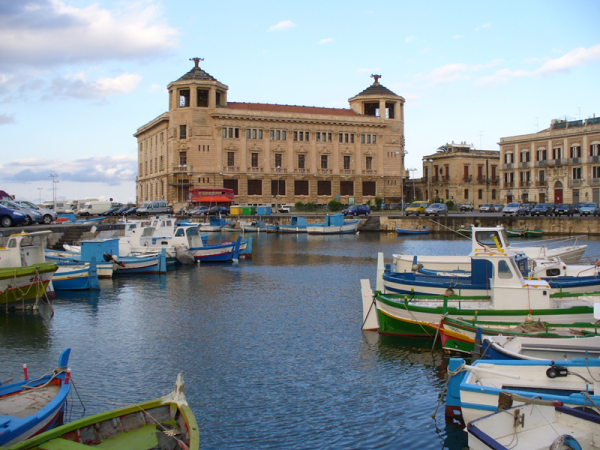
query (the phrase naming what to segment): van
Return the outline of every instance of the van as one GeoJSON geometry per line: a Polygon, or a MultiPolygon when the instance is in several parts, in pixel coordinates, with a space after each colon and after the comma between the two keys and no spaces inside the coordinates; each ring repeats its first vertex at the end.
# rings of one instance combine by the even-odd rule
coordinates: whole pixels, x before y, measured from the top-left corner
{"type": "Polygon", "coordinates": [[[145,201],[138,209],[135,214],[139,216],[144,215],[165,214],[169,214],[173,213],[172,208],[168,206],[166,201],[145,201]]]}
{"type": "Polygon", "coordinates": [[[78,210],[78,214],[83,216],[100,215],[112,207],[112,202],[108,201],[89,201],[84,204],[82,209],[78,210]]]}

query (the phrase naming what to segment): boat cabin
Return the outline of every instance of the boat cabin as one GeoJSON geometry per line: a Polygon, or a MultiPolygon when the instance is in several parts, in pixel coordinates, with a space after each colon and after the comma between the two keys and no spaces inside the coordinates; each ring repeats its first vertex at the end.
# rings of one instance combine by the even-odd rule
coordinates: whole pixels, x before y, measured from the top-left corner
{"type": "Polygon", "coordinates": [[[52,231],[40,231],[38,232],[14,234],[9,237],[5,248],[0,248],[0,268],[17,267],[22,267],[29,266],[46,262],[44,248],[45,239],[52,231]]]}

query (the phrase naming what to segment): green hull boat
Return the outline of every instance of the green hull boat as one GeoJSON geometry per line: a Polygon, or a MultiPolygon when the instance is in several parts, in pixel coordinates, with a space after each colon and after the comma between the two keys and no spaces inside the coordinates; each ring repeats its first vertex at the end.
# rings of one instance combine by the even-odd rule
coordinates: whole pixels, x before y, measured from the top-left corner
{"type": "Polygon", "coordinates": [[[185,399],[182,374],[180,374],[174,391],[164,397],[98,414],[69,423],[7,448],[11,450],[82,450],[88,448],[119,450],[181,449],[198,450],[200,445],[199,429],[195,418],[185,399]]]}
{"type": "Polygon", "coordinates": [[[0,305],[20,304],[21,303],[29,304],[35,302],[36,298],[42,298],[55,271],[59,268],[55,263],[40,263],[38,264],[22,267],[0,268],[0,305]]]}

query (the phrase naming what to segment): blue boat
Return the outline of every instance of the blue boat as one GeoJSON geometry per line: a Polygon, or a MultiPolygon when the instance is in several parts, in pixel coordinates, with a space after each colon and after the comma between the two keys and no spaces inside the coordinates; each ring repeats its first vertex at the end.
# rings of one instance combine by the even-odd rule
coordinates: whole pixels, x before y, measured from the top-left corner
{"type": "Polygon", "coordinates": [[[298,216],[292,216],[290,225],[285,225],[279,224],[279,233],[306,233],[307,231],[308,223],[306,217],[298,216]]]}
{"type": "Polygon", "coordinates": [[[335,214],[327,215],[324,222],[313,224],[307,226],[307,234],[348,234],[355,233],[361,223],[359,219],[345,221],[343,213],[337,213],[335,214]]]}
{"type": "Polygon", "coordinates": [[[29,380],[26,374],[24,381],[4,385],[0,384],[0,446],[10,446],[34,436],[61,424],[67,399],[71,385],[69,378],[70,372],[66,371],[71,349],[67,348],[60,356],[57,368],[48,374],[38,378],[29,380]]]}
{"type": "Polygon", "coordinates": [[[397,234],[402,235],[414,235],[425,234],[429,234],[430,230],[430,228],[429,227],[417,228],[405,228],[397,227],[396,230],[397,234]]]}
{"type": "Polygon", "coordinates": [[[92,262],[79,264],[72,262],[58,262],[58,269],[52,277],[52,284],[55,290],[77,290],[100,289],[98,274],[95,258],[92,258],[92,262]]]}

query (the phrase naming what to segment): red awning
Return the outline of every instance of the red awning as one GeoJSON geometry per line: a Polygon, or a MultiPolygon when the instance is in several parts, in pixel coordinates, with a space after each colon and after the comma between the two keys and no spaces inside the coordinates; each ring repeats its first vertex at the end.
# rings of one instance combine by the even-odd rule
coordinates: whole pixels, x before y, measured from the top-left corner
{"type": "Polygon", "coordinates": [[[194,196],[190,199],[195,202],[211,203],[226,202],[232,202],[234,201],[224,196],[204,196],[198,197],[194,196]]]}

